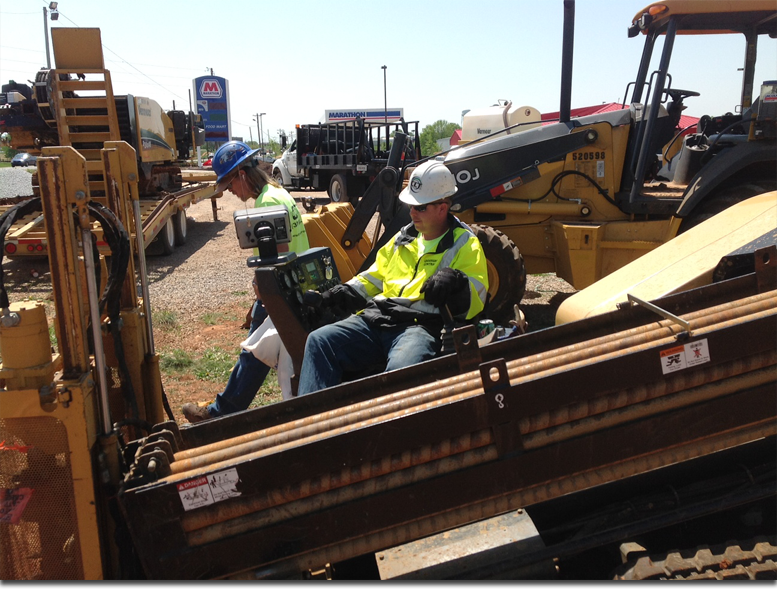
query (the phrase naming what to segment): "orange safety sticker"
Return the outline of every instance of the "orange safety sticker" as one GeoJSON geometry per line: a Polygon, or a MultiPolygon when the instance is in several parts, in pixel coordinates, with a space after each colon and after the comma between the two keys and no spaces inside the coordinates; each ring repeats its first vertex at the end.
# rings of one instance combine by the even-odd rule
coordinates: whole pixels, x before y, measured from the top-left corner
{"type": "Polygon", "coordinates": [[[31,488],[18,488],[14,489],[0,488],[0,523],[17,524],[21,518],[26,506],[31,498],[33,491],[31,488]]]}
{"type": "Polygon", "coordinates": [[[705,363],[710,361],[710,353],[706,338],[700,340],[695,340],[684,345],[666,349],[660,352],[661,365],[663,374],[667,374],[705,363]]]}

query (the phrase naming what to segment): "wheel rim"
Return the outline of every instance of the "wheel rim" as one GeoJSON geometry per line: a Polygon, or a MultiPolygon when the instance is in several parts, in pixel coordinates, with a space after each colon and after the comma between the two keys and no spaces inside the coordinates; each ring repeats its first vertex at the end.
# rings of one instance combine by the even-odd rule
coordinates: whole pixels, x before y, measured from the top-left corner
{"type": "Polygon", "coordinates": [[[283,186],[284,184],[283,178],[281,173],[279,172],[281,171],[276,171],[274,175],[275,180],[279,185],[283,186]]]}
{"type": "Polygon", "coordinates": [[[167,220],[165,227],[164,234],[169,245],[173,245],[175,239],[174,224],[171,218],[167,220]]]}
{"type": "Polygon", "coordinates": [[[339,180],[333,180],[331,187],[331,194],[333,202],[340,202],[342,197],[342,187],[339,180]]]}
{"type": "Polygon", "coordinates": [[[492,298],[495,297],[499,289],[500,278],[498,271],[494,265],[491,261],[487,261],[488,290],[492,298]]]}

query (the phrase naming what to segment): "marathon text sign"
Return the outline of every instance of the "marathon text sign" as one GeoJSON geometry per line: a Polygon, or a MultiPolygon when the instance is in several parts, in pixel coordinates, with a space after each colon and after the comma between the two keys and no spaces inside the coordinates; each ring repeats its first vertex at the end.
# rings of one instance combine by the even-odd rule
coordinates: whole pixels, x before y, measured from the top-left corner
{"type": "Polygon", "coordinates": [[[384,122],[395,122],[403,119],[403,108],[398,108],[384,109],[382,108],[378,109],[329,109],[325,110],[324,123],[347,121],[360,118],[367,122],[375,123],[384,122]]]}
{"type": "Polygon", "coordinates": [[[228,83],[226,79],[214,76],[203,76],[193,80],[193,88],[195,92],[197,111],[203,118],[206,142],[228,142],[231,138],[231,121],[230,116],[228,83]]]}

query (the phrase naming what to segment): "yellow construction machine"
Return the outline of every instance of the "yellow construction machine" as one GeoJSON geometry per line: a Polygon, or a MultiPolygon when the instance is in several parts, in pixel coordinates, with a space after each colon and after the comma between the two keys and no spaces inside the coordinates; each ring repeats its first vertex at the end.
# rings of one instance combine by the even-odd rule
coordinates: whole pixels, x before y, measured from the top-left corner
{"type": "MultiPolygon", "coordinates": [[[[108,195],[103,203],[90,199],[88,161],[70,146],[45,148],[38,162],[41,198],[18,204],[0,217],[0,233],[26,211],[42,209],[48,223],[57,352],[53,352],[43,305],[27,301],[9,303],[5,287],[0,294],[0,578],[5,579],[540,579],[773,578],[777,570],[777,464],[777,351],[777,252],[774,245],[749,250],[753,270],[647,304],[632,302],[606,314],[480,346],[474,325],[452,331],[456,352],[405,369],[361,378],[312,394],[179,429],[166,405],[153,338],[148,297],[139,245],[137,161],[131,146],[115,141],[100,151],[108,195]],[[93,234],[97,221],[111,250],[110,270],[97,271],[93,234]]],[[[254,270],[269,313],[290,353],[300,361],[306,333],[332,317],[300,301],[306,291],[326,289],[341,280],[330,249],[315,248],[254,270]]]]}
{"type": "MultiPolygon", "coordinates": [[[[89,184],[98,167],[72,146],[44,147],[37,165],[41,197],[17,204],[0,217],[2,236],[32,212],[41,211],[46,219],[55,315],[55,352],[41,304],[9,301],[0,271],[0,575],[4,579],[607,579],[773,579],[777,570],[777,369],[777,256],[773,236],[741,245],[750,269],[724,269],[715,282],[661,298],[631,298],[612,311],[524,335],[492,336],[492,343],[480,343],[473,324],[452,331],[454,351],[410,368],[374,375],[352,374],[351,381],[311,394],[179,429],[166,405],[154,344],[144,260],[137,155],[126,141],[109,141],[99,152],[99,171],[106,194],[94,198],[89,184]],[[109,269],[96,269],[95,222],[111,252],[109,269]]],[[[388,213],[403,178],[396,155],[353,214],[335,205],[305,219],[314,249],[254,268],[264,302],[296,367],[304,360],[305,335],[336,315],[304,303],[305,292],[325,289],[347,278],[357,262],[369,259],[372,245],[360,232],[377,208],[388,213]],[[337,240],[337,249],[318,240],[337,240]]],[[[583,147],[558,154],[589,152],[615,123],[565,127],[583,147]]],[[[556,197],[537,202],[562,208],[579,203],[556,197]]],[[[493,203],[532,207],[536,203],[502,198],[493,203]]],[[[638,218],[632,222],[647,225],[672,219],[638,218]]],[[[554,188],[569,183],[560,170],[554,188]]],[[[463,207],[467,188],[455,199],[463,207]]],[[[618,138],[627,146],[628,128],[618,138]]]]}
{"type": "MultiPolygon", "coordinates": [[[[772,0],[711,1],[668,0],[654,3],[637,12],[629,28],[629,37],[644,37],[644,48],[634,81],[628,83],[625,96],[632,95],[621,110],[577,118],[570,118],[574,11],[574,0],[564,1],[565,13],[560,120],[529,128],[522,123],[472,142],[446,152],[444,162],[456,176],[458,191],[453,198],[453,211],[479,234],[489,262],[490,313],[495,321],[504,323],[513,316],[513,305],[521,300],[525,286],[525,273],[555,273],[580,290],[738,201],[776,188],[777,164],[777,81],[754,82],[758,39],[777,37],[777,14],[772,0]],[[695,56],[681,56],[673,43],[678,36],[708,36],[740,34],[744,40],[743,81],[737,115],[732,107],[722,107],[720,115],[703,115],[694,131],[677,132],[684,99],[699,95],[695,92],[676,88],[671,75],[672,61],[686,60],[716,77],[717,62],[695,56]]],[[[398,204],[390,208],[381,205],[383,220],[388,223],[389,236],[409,219],[398,204]]]]}
{"type": "MultiPolygon", "coordinates": [[[[184,182],[180,165],[204,139],[200,116],[182,111],[165,111],[152,99],[130,95],[114,97],[110,73],[104,66],[100,30],[95,28],[55,28],[51,31],[56,68],[37,72],[33,88],[13,82],[3,87],[7,102],[0,110],[0,127],[6,144],[37,155],[50,146],[73,146],[87,159],[91,197],[95,199],[104,198],[107,194],[101,170],[100,153],[106,141],[125,141],[136,151],[138,163],[138,186],[144,223],[143,231],[144,247],[165,254],[170,254],[175,246],[185,244],[187,236],[186,210],[192,203],[213,196],[213,187],[206,181],[184,182]]],[[[41,213],[30,213],[26,219],[17,223],[6,239],[5,254],[9,256],[45,256],[47,244],[46,227],[41,213]]],[[[100,238],[99,245],[103,252],[107,247],[100,238]]]]}

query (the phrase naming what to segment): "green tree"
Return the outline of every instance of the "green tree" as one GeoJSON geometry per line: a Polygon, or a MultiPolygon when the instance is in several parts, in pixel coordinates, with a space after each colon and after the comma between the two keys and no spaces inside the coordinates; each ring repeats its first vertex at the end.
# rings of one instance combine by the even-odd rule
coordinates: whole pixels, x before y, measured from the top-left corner
{"type": "Polygon", "coordinates": [[[444,120],[439,120],[431,124],[424,127],[420,135],[421,148],[423,156],[430,156],[443,151],[437,143],[437,139],[450,138],[456,130],[460,128],[459,124],[449,122],[444,120]]]}

